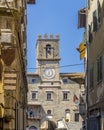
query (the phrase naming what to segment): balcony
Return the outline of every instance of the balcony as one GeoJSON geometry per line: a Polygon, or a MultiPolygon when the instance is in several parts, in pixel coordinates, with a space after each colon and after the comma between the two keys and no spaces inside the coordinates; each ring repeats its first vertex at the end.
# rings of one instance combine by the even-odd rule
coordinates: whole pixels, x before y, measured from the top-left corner
{"type": "Polygon", "coordinates": [[[36,119],[34,120],[40,120],[41,118],[41,116],[39,115],[31,115],[33,116],[28,115],[28,119],[32,120],[36,119]]]}
{"type": "Polygon", "coordinates": [[[14,0],[5,0],[7,1],[3,0],[1,1],[0,2],[0,8],[7,7],[12,8],[16,8],[17,6],[17,2],[14,0]]]}
{"type": "Polygon", "coordinates": [[[83,104],[79,104],[79,112],[81,115],[85,115],[86,113],[86,106],[84,102],[83,104]]]}
{"type": "Polygon", "coordinates": [[[2,14],[15,15],[16,12],[16,16],[18,14],[20,14],[21,10],[22,8],[23,10],[22,4],[18,4],[17,0],[5,0],[7,1],[3,0],[2,1],[0,0],[0,12],[1,16],[2,14]],[[14,13],[15,14],[13,14],[13,13],[14,13]]]}
{"type": "Polygon", "coordinates": [[[40,102],[36,100],[32,100],[28,102],[28,105],[31,106],[41,106],[41,102],[40,102]]]}
{"type": "Polygon", "coordinates": [[[1,29],[1,43],[4,45],[9,45],[9,47],[12,43],[13,45],[13,35],[11,31],[11,29],[1,29]]]}

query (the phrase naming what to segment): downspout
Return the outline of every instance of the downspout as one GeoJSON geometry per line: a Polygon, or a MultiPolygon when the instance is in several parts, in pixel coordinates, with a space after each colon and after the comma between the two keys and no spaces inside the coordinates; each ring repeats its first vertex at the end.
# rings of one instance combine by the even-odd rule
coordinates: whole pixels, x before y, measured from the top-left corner
{"type": "Polygon", "coordinates": [[[86,61],[86,83],[85,81],[86,85],[85,83],[86,87],[86,129],[88,130],[88,114],[89,116],[88,111],[88,79],[89,81],[88,76],[88,61],[89,55],[89,51],[88,47],[89,49],[88,40],[88,0],[86,0],[86,47],[87,51],[86,49],[87,56],[86,61]]]}

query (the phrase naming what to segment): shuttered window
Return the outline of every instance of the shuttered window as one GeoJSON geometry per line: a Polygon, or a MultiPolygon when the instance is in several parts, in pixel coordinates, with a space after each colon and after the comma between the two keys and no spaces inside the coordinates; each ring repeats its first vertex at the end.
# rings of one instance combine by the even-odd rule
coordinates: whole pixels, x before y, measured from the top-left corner
{"type": "Polygon", "coordinates": [[[92,25],[93,24],[89,25],[89,43],[91,43],[93,39],[92,30],[92,25]]]}
{"type": "Polygon", "coordinates": [[[99,56],[97,60],[97,82],[98,82],[102,81],[102,56],[99,56]]]}
{"type": "Polygon", "coordinates": [[[93,13],[93,31],[96,32],[98,28],[98,22],[97,17],[97,13],[96,9],[93,13]]]}
{"type": "Polygon", "coordinates": [[[90,70],[90,88],[93,88],[94,86],[94,70],[93,66],[90,70]]]}

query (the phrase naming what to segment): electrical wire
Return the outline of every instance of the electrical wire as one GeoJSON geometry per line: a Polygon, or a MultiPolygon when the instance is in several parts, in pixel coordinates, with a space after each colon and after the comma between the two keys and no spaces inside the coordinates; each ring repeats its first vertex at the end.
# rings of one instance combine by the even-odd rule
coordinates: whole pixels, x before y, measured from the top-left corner
{"type": "MultiPolygon", "coordinates": [[[[79,63],[81,64],[73,64],[65,65],[58,67],[54,67],[57,68],[61,68],[69,67],[73,66],[71,67],[76,66],[84,65],[84,63],[79,63]]],[[[29,69],[40,69],[40,67],[36,67],[38,68],[26,68],[29,69]]]]}

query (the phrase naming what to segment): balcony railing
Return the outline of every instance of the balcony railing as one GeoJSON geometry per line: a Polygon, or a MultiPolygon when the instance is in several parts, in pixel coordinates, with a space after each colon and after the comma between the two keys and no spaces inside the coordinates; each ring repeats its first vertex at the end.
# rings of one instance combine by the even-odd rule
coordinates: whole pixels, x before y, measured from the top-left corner
{"type": "MultiPolygon", "coordinates": [[[[17,0],[1,0],[3,1],[0,0],[0,11],[4,11],[4,13],[7,9],[7,12],[12,12],[10,11],[14,12],[17,11],[15,12],[20,12],[21,10],[22,9],[23,9],[23,5],[18,3],[17,0]]],[[[23,11],[24,10],[22,10],[22,11],[23,11]]]]}
{"type": "Polygon", "coordinates": [[[28,115],[28,119],[32,119],[30,120],[34,119],[39,120],[41,119],[41,116],[39,115],[31,115],[33,116],[28,115]]]}
{"type": "Polygon", "coordinates": [[[10,45],[13,44],[13,35],[11,29],[2,29],[0,30],[1,32],[1,42],[2,44],[6,44],[10,45]]]}
{"type": "Polygon", "coordinates": [[[0,7],[4,7],[17,8],[17,4],[16,0],[10,0],[12,1],[8,0],[5,0],[7,1],[3,0],[1,1],[0,2],[0,7]]]}

